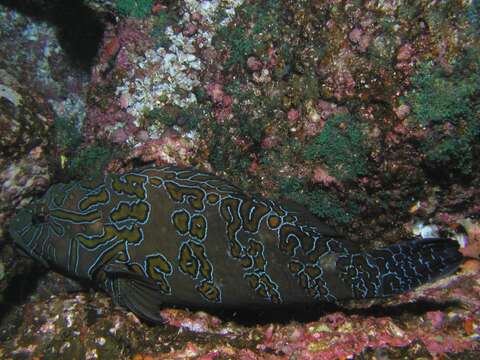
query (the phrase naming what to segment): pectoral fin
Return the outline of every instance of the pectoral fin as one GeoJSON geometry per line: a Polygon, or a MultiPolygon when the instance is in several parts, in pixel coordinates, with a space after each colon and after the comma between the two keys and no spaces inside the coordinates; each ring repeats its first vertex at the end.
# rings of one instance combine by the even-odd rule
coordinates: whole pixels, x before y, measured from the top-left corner
{"type": "Polygon", "coordinates": [[[116,304],[126,307],[140,317],[148,321],[156,323],[165,323],[164,319],[160,315],[160,311],[162,303],[162,294],[159,287],[152,281],[137,273],[130,270],[127,266],[119,264],[112,264],[107,266],[104,270],[113,283],[113,292],[112,297],[116,304]]]}

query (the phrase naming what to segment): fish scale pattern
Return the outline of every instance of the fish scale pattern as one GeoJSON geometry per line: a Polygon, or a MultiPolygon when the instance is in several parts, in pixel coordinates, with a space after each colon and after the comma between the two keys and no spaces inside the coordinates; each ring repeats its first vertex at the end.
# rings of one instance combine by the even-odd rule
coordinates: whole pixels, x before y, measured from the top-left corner
{"type": "Polygon", "coordinates": [[[455,270],[462,258],[456,242],[445,239],[427,239],[405,243],[397,244],[387,248],[373,250],[369,252],[355,253],[348,256],[340,256],[337,260],[337,267],[345,283],[349,284],[354,298],[369,298],[389,296],[402,293],[433,280],[439,276],[455,270]]]}

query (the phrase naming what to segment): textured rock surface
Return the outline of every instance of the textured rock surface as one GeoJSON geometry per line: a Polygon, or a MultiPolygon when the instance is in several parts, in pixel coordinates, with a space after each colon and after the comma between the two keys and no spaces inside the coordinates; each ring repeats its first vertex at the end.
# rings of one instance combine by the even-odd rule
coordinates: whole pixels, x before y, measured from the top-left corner
{"type": "Polygon", "coordinates": [[[17,257],[14,253],[6,233],[8,222],[14,211],[30,202],[33,197],[44,192],[51,183],[54,170],[59,164],[55,162],[58,145],[55,141],[54,130],[58,118],[70,116],[80,120],[82,105],[80,100],[82,87],[87,77],[69,63],[59,44],[54,28],[44,22],[31,19],[0,5],[0,94],[0,263],[4,270],[3,274],[0,278],[0,297],[4,299],[4,291],[22,271],[29,271],[30,267],[17,257]]]}
{"type": "Polygon", "coordinates": [[[333,359],[362,355],[368,358],[385,354],[394,358],[440,356],[447,352],[451,358],[468,358],[479,345],[480,323],[477,315],[480,310],[480,279],[479,274],[465,271],[459,275],[443,280],[433,285],[385,303],[381,307],[364,304],[356,309],[331,309],[324,315],[320,309],[309,309],[310,314],[298,310],[290,316],[285,316],[285,312],[267,314],[244,311],[238,314],[222,314],[217,317],[201,312],[192,313],[184,310],[166,309],[161,312],[169,325],[152,327],[139,321],[134,315],[112,307],[111,301],[100,293],[90,294],[53,296],[44,300],[35,294],[23,308],[23,312],[10,317],[10,329],[4,329],[1,335],[4,340],[0,355],[6,357],[43,357],[78,358],[86,354],[86,358],[139,358],[177,359],[194,358],[209,359],[224,358],[247,359],[288,359],[294,357],[298,359],[333,359]]]}
{"type": "Polygon", "coordinates": [[[50,107],[43,98],[28,88],[19,84],[5,69],[0,69],[0,127],[1,131],[0,146],[0,246],[2,250],[0,254],[0,294],[2,294],[8,283],[16,273],[13,254],[4,232],[9,219],[17,209],[29,203],[34,195],[40,194],[47,189],[51,179],[47,156],[52,153],[50,145],[50,135],[53,122],[53,113],[50,107]]]}
{"type": "MultiPolygon", "coordinates": [[[[480,128],[479,111],[479,10],[477,2],[452,1],[444,3],[418,2],[286,1],[109,1],[91,0],[83,2],[94,9],[105,33],[88,76],[66,55],[73,49],[63,35],[82,31],[83,20],[63,28],[64,23],[30,18],[0,5],[0,248],[0,305],[0,357],[112,358],[199,358],[284,359],[346,358],[356,353],[365,358],[438,357],[447,352],[450,358],[475,358],[479,335],[479,260],[469,260],[461,273],[423,289],[386,302],[385,307],[356,304],[354,309],[331,308],[325,314],[313,309],[285,319],[282,314],[207,314],[165,308],[168,327],[151,327],[122,310],[112,308],[110,300],[100,293],[66,294],[67,285],[56,276],[43,280],[42,273],[14,253],[5,232],[11,214],[54,181],[99,173],[108,162],[107,170],[119,171],[144,160],[192,165],[221,174],[245,189],[273,197],[290,197],[336,226],[361,247],[390,244],[417,234],[437,233],[457,238],[464,246],[464,254],[478,258],[480,251],[480,170],[478,165],[480,128]]],[[[43,0],[34,0],[31,6],[44,5],[43,0]]]]}
{"type": "Polygon", "coordinates": [[[0,144],[0,218],[4,218],[15,209],[22,205],[22,200],[45,189],[49,181],[49,176],[46,156],[51,152],[50,135],[53,122],[53,113],[48,103],[39,95],[15,81],[4,69],[0,69],[0,126],[2,133],[0,144]]]}

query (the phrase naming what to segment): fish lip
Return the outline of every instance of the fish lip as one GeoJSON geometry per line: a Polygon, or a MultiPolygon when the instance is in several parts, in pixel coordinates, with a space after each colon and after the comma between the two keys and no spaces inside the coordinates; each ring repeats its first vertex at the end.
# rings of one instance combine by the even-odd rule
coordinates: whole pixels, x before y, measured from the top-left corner
{"type": "Polygon", "coordinates": [[[17,253],[21,255],[20,256],[28,258],[32,258],[32,255],[29,253],[22,247],[18,244],[14,243],[14,248],[17,253]]]}
{"type": "Polygon", "coordinates": [[[33,226],[32,217],[32,209],[24,208],[17,212],[14,216],[9,225],[8,231],[11,237],[14,241],[14,243],[21,242],[24,234],[29,228],[29,227],[33,226]]]}

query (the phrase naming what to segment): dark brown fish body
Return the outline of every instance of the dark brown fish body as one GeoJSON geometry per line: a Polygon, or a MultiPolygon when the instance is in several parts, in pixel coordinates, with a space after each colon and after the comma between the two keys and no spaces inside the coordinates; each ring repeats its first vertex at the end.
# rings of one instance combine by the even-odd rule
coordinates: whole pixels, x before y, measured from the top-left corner
{"type": "Polygon", "coordinates": [[[227,182],[212,175],[194,170],[167,166],[143,168],[123,175],[110,174],[105,177],[104,182],[92,185],[76,182],[55,185],[32,207],[20,211],[12,222],[10,232],[17,245],[44,264],[58,268],[75,277],[94,281],[118,302],[145,318],[160,321],[158,310],[162,303],[202,306],[248,307],[329,302],[339,299],[379,297],[401,293],[432,279],[455,270],[462,258],[455,243],[449,240],[430,240],[400,244],[393,247],[364,252],[352,253],[340,239],[318,221],[305,223],[306,214],[292,212],[273,201],[248,196],[227,182]]]}

